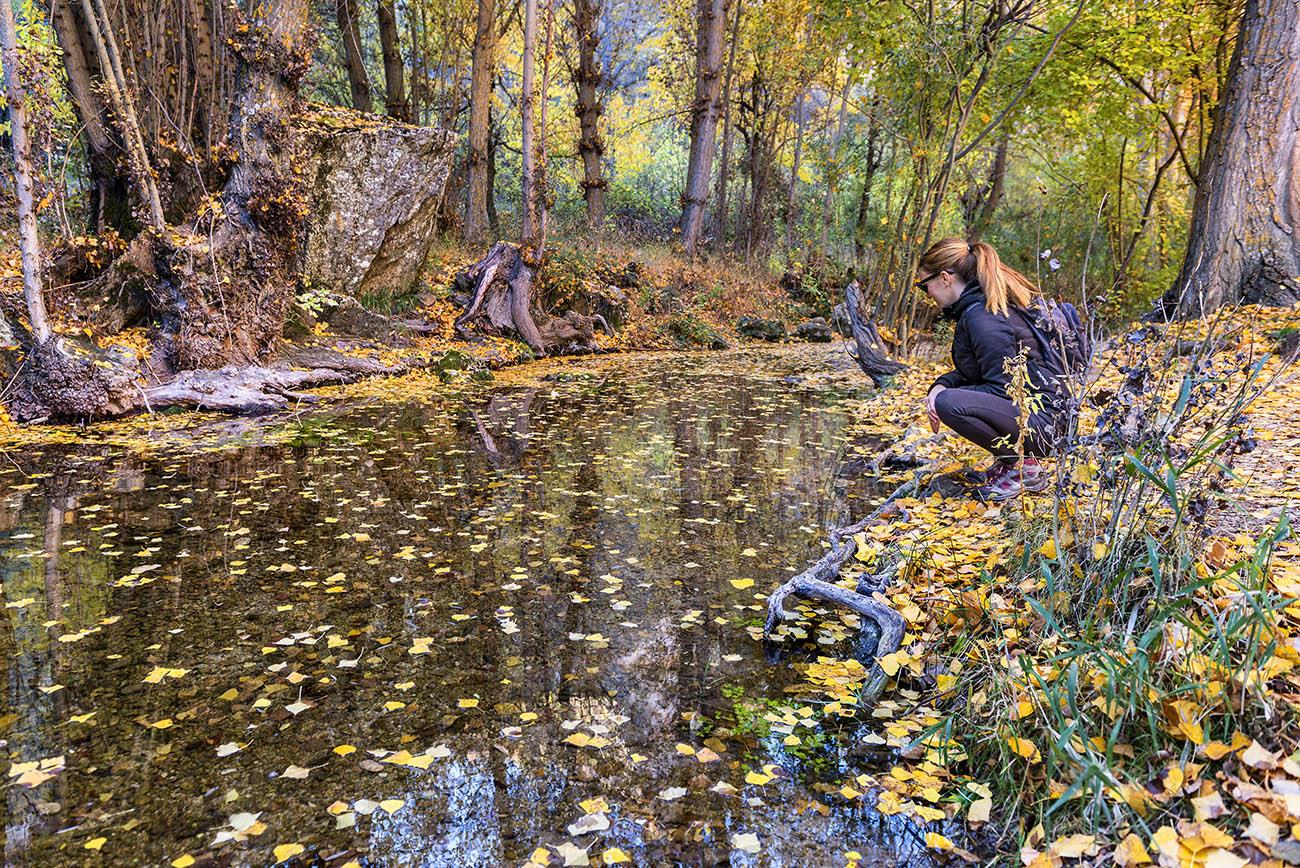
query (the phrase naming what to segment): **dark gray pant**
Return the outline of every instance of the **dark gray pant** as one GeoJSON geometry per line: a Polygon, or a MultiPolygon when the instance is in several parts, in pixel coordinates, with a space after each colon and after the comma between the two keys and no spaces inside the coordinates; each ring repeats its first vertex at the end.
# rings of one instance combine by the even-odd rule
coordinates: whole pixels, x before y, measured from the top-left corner
{"type": "MultiPolygon", "coordinates": [[[[946,388],[935,397],[935,407],[941,422],[965,438],[975,443],[1000,459],[1011,459],[1016,456],[1015,443],[1019,433],[1018,412],[1012,401],[985,392],[964,388],[946,388]]],[[[1051,454],[1054,439],[1049,420],[1036,416],[1030,418],[1030,430],[1025,439],[1025,455],[1041,457],[1051,454]]]]}

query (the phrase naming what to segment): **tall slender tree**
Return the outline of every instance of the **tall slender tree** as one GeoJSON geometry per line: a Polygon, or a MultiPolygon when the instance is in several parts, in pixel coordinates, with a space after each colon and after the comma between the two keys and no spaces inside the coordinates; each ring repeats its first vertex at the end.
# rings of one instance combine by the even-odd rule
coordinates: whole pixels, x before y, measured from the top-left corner
{"type": "MultiPolygon", "coordinates": [[[[42,290],[41,252],[35,214],[33,174],[26,118],[26,95],[19,74],[20,67],[15,23],[11,4],[5,0],[0,5],[0,40],[15,170],[15,190],[17,202],[24,294],[33,336],[40,345],[49,341],[53,333],[49,325],[42,290]]],[[[7,324],[0,324],[0,328],[8,330],[7,324]]]]}
{"type": "Polygon", "coordinates": [[[335,0],[336,18],[344,50],[344,60],[350,88],[353,108],[366,112],[372,111],[371,87],[364,63],[360,33],[358,8],[355,0],[335,0]]]}
{"type": "Polygon", "coordinates": [[[578,149],[583,163],[583,179],[581,183],[586,207],[588,227],[599,228],[605,223],[605,190],[607,183],[603,175],[603,160],[605,144],[600,132],[600,117],[604,108],[599,89],[602,73],[597,55],[599,23],[602,10],[602,0],[573,0],[573,24],[577,46],[578,62],[573,71],[579,131],[578,149]]]}
{"type": "Polygon", "coordinates": [[[464,225],[464,237],[467,242],[478,244],[486,240],[488,229],[488,155],[491,126],[490,112],[495,65],[495,53],[497,38],[495,0],[478,0],[477,23],[473,47],[470,95],[470,112],[468,142],[468,197],[464,225]]]}
{"type": "Polygon", "coordinates": [[[135,108],[134,88],[128,79],[106,9],[102,0],[81,0],[82,8],[104,77],[105,89],[110,98],[125,146],[132,179],[142,200],[146,221],[157,231],[161,232],[166,226],[156,179],[135,108]]]}
{"type": "Polygon", "coordinates": [[[718,174],[714,224],[714,249],[720,251],[725,244],[728,213],[727,205],[728,183],[731,167],[731,154],[734,137],[734,126],[732,122],[732,91],[735,69],[736,50],[739,40],[739,29],[744,0],[735,0],[735,13],[732,20],[728,50],[728,56],[722,96],[723,114],[723,138],[721,152],[721,162],[718,174]]]}
{"type": "Polygon", "coordinates": [[[377,14],[385,78],[385,106],[388,116],[403,122],[411,122],[410,110],[405,91],[405,71],[401,51],[401,46],[393,0],[377,0],[377,14]]]}
{"type": "Polygon", "coordinates": [[[535,66],[537,18],[537,0],[524,0],[525,14],[522,60],[521,127],[521,184],[522,198],[521,221],[521,244],[529,256],[528,248],[536,247],[539,241],[538,188],[536,172],[535,113],[536,107],[535,66]]]}
{"type": "Polygon", "coordinates": [[[728,5],[727,0],[697,0],[697,13],[694,98],[691,105],[691,135],[685,188],[682,195],[681,242],[687,255],[692,257],[696,254],[707,202],[720,108],[721,70],[728,5]]]}

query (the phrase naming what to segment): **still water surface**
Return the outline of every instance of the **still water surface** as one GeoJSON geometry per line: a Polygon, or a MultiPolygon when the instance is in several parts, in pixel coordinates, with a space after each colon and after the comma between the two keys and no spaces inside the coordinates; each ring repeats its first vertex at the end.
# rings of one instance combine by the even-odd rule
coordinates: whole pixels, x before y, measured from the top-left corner
{"type": "Polygon", "coordinates": [[[845,850],[859,850],[870,864],[923,864],[917,832],[864,806],[825,795],[854,772],[851,752],[832,738],[816,754],[790,755],[779,740],[757,738],[736,719],[737,702],[780,698],[794,679],[788,660],[770,664],[753,636],[765,593],[820,553],[825,528],[879,496],[870,483],[843,472],[844,430],[857,397],[842,349],[794,349],[593,359],[524,386],[499,386],[467,398],[435,389],[400,397],[316,410],[252,445],[205,451],[180,447],[152,457],[90,443],[12,453],[0,481],[0,552],[5,605],[0,644],[6,674],[0,733],[11,766],[4,793],[3,855],[7,864],[213,864],[270,864],[301,847],[298,863],[457,866],[521,864],[543,846],[555,866],[619,848],[634,864],[843,865],[845,850]],[[783,769],[769,784],[745,785],[745,773],[768,763],[783,769]],[[591,812],[609,827],[574,835],[567,828],[591,812]]]}

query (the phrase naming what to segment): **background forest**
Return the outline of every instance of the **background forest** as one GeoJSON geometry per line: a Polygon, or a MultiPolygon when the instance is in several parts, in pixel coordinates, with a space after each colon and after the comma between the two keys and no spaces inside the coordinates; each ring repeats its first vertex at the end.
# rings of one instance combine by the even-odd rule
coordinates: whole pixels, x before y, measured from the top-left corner
{"type": "MultiPolygon", "coordinates": [[[[835,0],[737,0],[689,5],[637,0],[544,0],[537,14],[546,198],[556,235],[581,238],[594,228],[638,241],[685,241],[688,249],[760,264],[776,272],[806,264],[838,282],[851,267],[886,305],[884,322],[897,323],[915,299],[894,291],[920,246],[947,233],[985,238],[1052,290],[1075,297],[1086,282],[1112,315],[1142,311],[1176,280],[1196,183],[1242,11],[1240,0],[858,3],[835,0]],[[692,239],[680,235],[693,129],[715,111],[716,133],[692,239]],[[697,66],[713,78],[700,97],[697,66]]],[[[441,218],[444,233],[476,242],[517,233],[521,206],[521,87],[525,7],[496,0],[340,0],[310,3],[316,46],[302,89],[311,100],[454,130],[460,136],[441,218]]],[[[134,88],[142,142],[160,178],[163,211],[183,214],[215,186],[223,156],[234,66],[217,47],[230,36],[227,9],[197,0],[118,4],[102,1],[134,88]]],[[[86,30],[86,16],[77,4],[24,1],[17,8],[20,41],[38,68],[25,78],[41,92],[32,123],[40,173],[36,198],[45,234],[71,237],[114,229],[129,238],[135,227],[114,130],[80,121],[74,102],[107,99],[91,74],[96,58],[65,64],[56,30],[86,30]]]]}

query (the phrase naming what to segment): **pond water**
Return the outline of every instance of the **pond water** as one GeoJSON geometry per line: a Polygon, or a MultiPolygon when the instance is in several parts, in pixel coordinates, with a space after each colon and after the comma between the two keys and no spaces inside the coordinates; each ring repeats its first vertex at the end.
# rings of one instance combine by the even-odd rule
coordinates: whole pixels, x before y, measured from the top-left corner
{"type": "Polygon", "coordinates": [[[279,436],[218,450],[181,447],[146,456],[103,445],[59,446],[8,454],[0,481],[0,552],[5,609],[0,641],[6,673],[0,732],[11,765],[5,784],[4,854],[6,864],[343,864],[464,866],[630,860],[631,864],[842,865],[852,849],[869,864],[924,864],[920,832],[855,800],[826,796],[854,771],[846,739],[812,739],[793,753],[737,710],[782,694],[794,680],[790,657],[769,663],[754,636],[766,592],[820,554],[826,528],[880,496],[870,482],[843,472],[845,429],[860,383],[842,349],[830,347],[622,357],[565,363],[547,378],[459,395],[392,384],[391,397],[334,405],[273,426],[279,436]]]}

